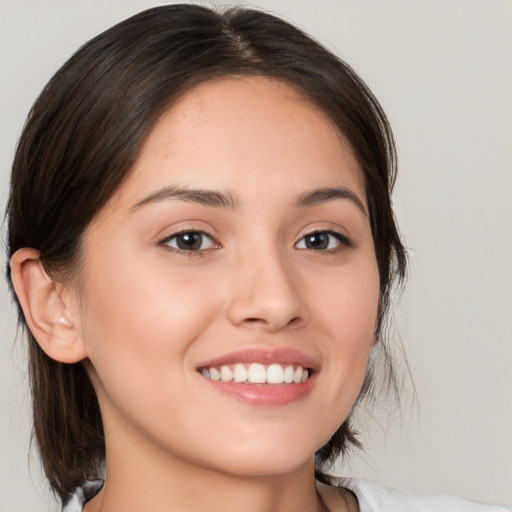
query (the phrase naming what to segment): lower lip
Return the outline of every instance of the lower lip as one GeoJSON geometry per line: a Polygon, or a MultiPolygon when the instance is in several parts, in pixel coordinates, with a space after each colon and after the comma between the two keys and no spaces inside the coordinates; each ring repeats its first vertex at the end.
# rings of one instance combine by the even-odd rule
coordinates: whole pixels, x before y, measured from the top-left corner
{"type": "Polygon", "coordinates": [[[280,406],[292,403],[302,399],[312,391],[316,377],[316,373],[310,377],[305,382],[297,384],[257,384],[237,383],[233,381],[229,382],[216,381],[199,375],[202,379],[214,389],[247,404],[269,406],[280,406]]]}

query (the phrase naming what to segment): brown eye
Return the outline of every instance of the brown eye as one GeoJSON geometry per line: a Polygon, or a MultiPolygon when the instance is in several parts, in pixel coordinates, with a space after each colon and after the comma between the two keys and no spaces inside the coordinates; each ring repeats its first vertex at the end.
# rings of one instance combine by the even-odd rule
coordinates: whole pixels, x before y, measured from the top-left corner
{"type": "Polygon", "coordinates": [[[329,248],[330,236],[326,233],[313,233],[304,237],[305,246],[309,249],[322,250],[329,248]]]}
{"type": "Polygon", "coordinates": [[[199,251],[209,249],[214,246],[214,242],[210,236],[203,232],[192,231],[175,234],[167,238],[163,241],[161,243],[177,250],[190,252],[191,251],[199,251]]]}
{"type": "Polygon", "coordinates": [[[301,249],[305,249],[317,251],[326,251],[335,249],[341,246],[349,247],[353,244],[342,234],[332,231],[316,231],[306,235],[296,244],[296,248],[301,249]]]}

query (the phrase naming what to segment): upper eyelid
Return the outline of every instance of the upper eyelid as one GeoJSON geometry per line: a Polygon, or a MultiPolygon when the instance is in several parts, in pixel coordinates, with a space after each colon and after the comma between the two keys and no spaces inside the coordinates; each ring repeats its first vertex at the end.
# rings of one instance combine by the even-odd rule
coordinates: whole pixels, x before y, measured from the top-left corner
{"type": "MultiPolygon", "coordinates": [[[[305,237],[317,233],[328,233],[337,238],[340,242],[350,246],[354,245],[351,237],[344,233],[343,233],[341,229],[332,227],[320,227],[316,228],[312,228],[302,232],[293,243],[293,246],[297,245],[305,237]]],[[[158,242],[159,245],[164,244],[175,237],[185,233],[199,233],[209,237],[216,245],[220,246],[222,245],[217,235],[206,229],[198,227],[189,227],[187,226],[178,228],[170,232],[163,237],[159,237],[158,242]]]]}
{"type": "Polygon", "coordinates": [[[170,234],[159,241],[158,244],[160,245],[164,244],[168,242],[174,238],[187,233],[193,233],[200,234],[206,236],[212,240],[216,245],[219,244],[219,243],[215,237],[209,233],[205,231],[199,230],[192,230],[189,229],[185,230],[181,230],[170,234]]]}
{"type": "Polygon", "coordinates": [[[160,235],[157,240],[159,244],[169,240],[176,236],[186,233],[198,233],[203,234],[209,237],[214,241],[218,242],[218,237],[213,233],[209,230],[205,228],[199,227],[182,226],[177,228],[165,230],[166,235],[162,236],[160,235]]]}
{"type": "Polygon", "coordinates": [[[352,238],[339,227],[335,227],[331,225],[326,227],[318,227],[310,228],[306,230],[302,230],[298,236],[295,243],[301,240],[305,237],[312,234],[319,233],[328,233],[347,241],[352,243],[352,238]]]}
{"type": "Polygon", "coordinates": [[[205,252],[215,250],[221,247],[221,246],[215,237],[211,235],[207,232],[203,230],[193,229],[182,229],[170,234],[162,239],[158,241],[157,245],[165,249],[178,255],[197,256],[204,256],[205,252]],[[207,236],[212,241],[213,247],[202,249],[183,249],[176,247],[171,246],[169,243],[171,240],[181,235],[187,233],[198,233],[207,236]]]}
{"type": "Polygon", "coordinates": [[[300,236],[300,238],[295,242],[294,247],[305,238],[305,237],[319,233],[326,233],[330,235],[335,237],[340,243],[348,247],[353,247],[354,245],[353,241],[346,235],[336,230],[330,229],[319,229],[313,230],[307,232],[300,236]]]}

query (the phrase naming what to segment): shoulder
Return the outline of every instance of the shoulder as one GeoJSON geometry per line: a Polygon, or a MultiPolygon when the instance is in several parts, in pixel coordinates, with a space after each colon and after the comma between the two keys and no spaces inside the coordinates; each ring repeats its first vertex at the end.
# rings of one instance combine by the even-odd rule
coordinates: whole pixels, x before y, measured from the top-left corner
{"type": "Polygon", "coordinates": [[[360,478],[336,478],[333,483],[337,486],[347,488],[355,494],[359,502],[360,512],[509,512],[512,510],[501,506],[480,504],[452,496],[417,493],[398,489],[387,488],[376,482],[360,478]]]}
{"type": "Polygon", "coordinates": [[[100,491],[103,486],[103,480],[92,480],[87,482],[82,486],[77,488],[70,498],[63,507],[62,512],[82,512],[84,504],[91,499],[100,491]]]}

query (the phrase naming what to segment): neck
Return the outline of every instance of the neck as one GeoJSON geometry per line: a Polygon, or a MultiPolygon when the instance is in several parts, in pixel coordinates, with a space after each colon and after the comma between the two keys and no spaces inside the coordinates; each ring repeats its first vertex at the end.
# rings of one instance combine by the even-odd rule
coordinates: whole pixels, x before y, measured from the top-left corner
{"type": "Polygon", "coordinates": [[[105,484],[101,492],[85,506],[84,512],[112,512],[120,510],[163,512],[189,512],[201,510],[212,512],[276,512],[294,512],[298,511],[325,512],[325,507],[317,492],[314,477],[314,462],[312,458],[293,470],[281,474],[263,475],[242,475],[229,473],[216,468],[206,467],[183,460],[147,443],[107,443],[107,470],[105,484]]]}

